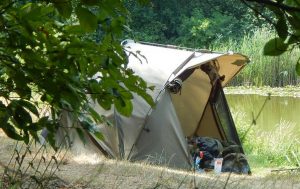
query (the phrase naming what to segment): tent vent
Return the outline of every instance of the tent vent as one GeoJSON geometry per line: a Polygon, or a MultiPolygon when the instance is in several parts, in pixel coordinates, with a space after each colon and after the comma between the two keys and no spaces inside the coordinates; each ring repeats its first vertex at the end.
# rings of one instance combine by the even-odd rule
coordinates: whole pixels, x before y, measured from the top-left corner
{"type": "Polygon", "coordinates": [[[170,92],[176,94],[181,91],[182,85],[182,80],[178,78],[175,79],[168,84],[167,87],[170,92]]]}

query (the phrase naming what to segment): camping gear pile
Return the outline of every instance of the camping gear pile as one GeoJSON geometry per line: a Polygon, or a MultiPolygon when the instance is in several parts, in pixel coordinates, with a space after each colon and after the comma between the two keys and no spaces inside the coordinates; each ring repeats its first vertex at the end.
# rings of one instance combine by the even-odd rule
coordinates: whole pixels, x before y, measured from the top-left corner
{"type": "Polygon", "coordinates": [[[210,170],[214,169],[215,163],[215,158],[223,158],[222,168],[222,172],[233,172],[237,173],[250,174],[250,168],[246,158],[243,152],[241,147],[233,142],[230,143],[216,139],[208,137],[193,137],[188,139],[188,143],[191,156],[194,163],[194,167],[196,171],[201,172],[204,170],[210,170]]]}

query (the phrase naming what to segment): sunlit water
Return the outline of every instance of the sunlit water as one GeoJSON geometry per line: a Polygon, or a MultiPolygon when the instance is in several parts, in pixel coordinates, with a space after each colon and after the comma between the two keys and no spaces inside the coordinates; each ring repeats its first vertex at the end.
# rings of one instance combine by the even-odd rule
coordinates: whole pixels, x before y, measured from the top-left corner
{"type": "Polygon", "coordinates": [[[242,123],[251,125],[253,118],[258,117],[257,116],[262,109],[260,116],[257,118],[256,123],[252,128],[259,129],[266,131],[271,131],[275,129],[282,123],[287,123],[293,126],[295,134],[300,135],[300,98],[288,97],[275,97],[271,96],[271,100],[267,100],[265,107],[262,106],[267,98],[266,96],[255,95],[235,94],[229,94],[231,95],[226,95],[230,109],[233,115],[237,115],[236,112],[242,112],[245,117],[242,123]]]}

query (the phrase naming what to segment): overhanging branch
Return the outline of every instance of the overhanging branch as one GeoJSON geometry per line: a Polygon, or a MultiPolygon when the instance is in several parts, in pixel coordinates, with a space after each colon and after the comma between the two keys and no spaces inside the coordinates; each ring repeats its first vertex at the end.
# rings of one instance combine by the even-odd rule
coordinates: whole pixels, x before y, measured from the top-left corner
{"type": "Polygon", "coordinates": [[[296,7],[290,6],[282,3],[276,2],[278,1],[264,0],[246,0],[244,1],[251,2],[255,2],[260,4],[269,5],[280,8],[281,9],[285,11],[292,12],[300,12],[300,7],[296,7]]]}

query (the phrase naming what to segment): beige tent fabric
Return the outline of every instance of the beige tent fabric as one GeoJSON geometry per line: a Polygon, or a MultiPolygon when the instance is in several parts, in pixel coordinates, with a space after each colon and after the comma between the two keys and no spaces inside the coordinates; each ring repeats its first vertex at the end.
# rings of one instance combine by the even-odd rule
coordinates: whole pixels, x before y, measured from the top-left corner
{"type": "MultiPolygon", "coordinates": [[[[147,159],[152,162],[182,168],[190,167],[190,161],[185,137],[194,135],[195,133],[201,136],[205,135],[218,136],[214,119],[210,106],[205,110],[210,94],[212,88],[209,77],[200,69],[196,69],[192,75],[183,83],[181,94],[170,94],[164,88],[167,83],[171,81],[186,70],[192,68],[196,68],[208,62],[216,62],[216,67],[219,68],[219,75],[225,75],[225,80],[222,84],[223,86],[235,76],[246,63],[248,60],[245,56],[238,54],[206,52],[196,52],[174,48],[142,44],[129,41],[124,46],[128,55],[129,62],[128,67],[147,82],[149,86],[155,86],[155,90],[149,93],[156,102],[156,106],[153,110],[142,98],[135,94],[132,101],[134,109],[131,117],[125,117],[120,115],[113,107],[110,111],[103,110],[97,103],[91,102],[94,106],[99,114],[105,115],[111,122],[113,126],[98,125],[98,127],[105,136],[105,141],[100,141],[96,139],[98,143],[114,157],[135,160],[143,160],[147,159]],[[204,121],[199,125],[201,117],[204,121]],[[203,116],[204,109],[206,114],[203,116]]],[[[72,121],[62,118],[65,125],[72,125],[72,121]]]]}
{"type": "Polygon", "coordinates": [[[128,158],[129,153],[131,150],[133,145],[137,139],[145,123],[145,118],[147,114],[151,107],[139,96],[137,94],[133,94],[134,96],[134,100],[132,101],[133,105],[133,111],[131,117],[127,117],[120,115],[116,110],[115,115],[115,124],[119,130],[120,135],[119,138],[121,156],[126,159],[128,158]]]}
{"type": "Polygon", "coordinates": [[[137,43],[129,43],[124,47],[131,53],[128,53],[129,58],[129,62],[128,67],[132,69],[136,74],[140,76],[150,85],[155,85],[155,91],[153,95],[154,99],[158,95],[161,90],[163,90],[165,84],[168,80],[174,71],[190,57],[194,52],[183,50],[173,49],[153,46],[149,45],[145,45],[137,43]]]}
{"type": "Polygon", "coordinates": [[[229,55],[225,55],[218,58],[217,61],[219,69],[219,74],[220,76],[225,75],[225,79],[222,83],[222,86],[224,86],[241,70],[246,64],[249,61],[248,58],[242,55],[238,54],[233,54],[229,55]]]}
{"type": "Polygon", "coordinates": [[[189,156],[186,140],[182,130],[178,119],[169,93],[165,91],[157,104],[157,105],[148,118],[144,129],[138,139],[129,158],[131,160],[147,160],[156,164],[166,164],[171,167],[186,168],[191,166],[189,156]]]}
{"type": "Polygon", "coordinates": [[[195,133],[198,136],[206,136],[219,139],[220,140],[224,140],[224,136],[223,136],[222,132],[219,131],[218,128],[215,118],[213,114],[211,105],[212,104],[208,103],[203,114],[203,116],[195,133]]]}
{"type": "Polygon", "coordinates": [[[199,69],[197,69],[183,84],[182,88],[181,93],[176,94],[172,94],[172,101],[174,105],[183,130],[186,137],[187,136],[192,136],[197,128],[210,94],[211,88],[210,81],[206,73],[199,69]]]}
{"type": "Polygon", "coordinates": [[[104,110],[98,103],[91,100],[90,99],[90,103],[91,107],[93,107],[95,111],[101,115],[105,116],[107,120],[112,124],[110,125],[102,124],[98,124],[97,127],[104,137],[104,141],[96,140],[103,148],[108,149],[109,155],[110,153],[113,157],[120,158],[119,143],[119,139],[118,135],[119,135],[117,127],[114,123],[115,123],[114,107],[113,106],[111,110],[104,110]]]}
{"type": "MultiPolygon", "coordinates": [[[[75,128],[80,128],[80,123],[76,120],[72,118],[70,113],[66,111],[64,111],[61,115],[60,123],[65,127],[63,128],[59,128],[57,133],[56,136],[56,140],[57,146],[59,146],[63,145],[67,147],[70,146],[73,152],[78,153],[83,149],[87,149],[92,151],[96,151],[100,153],[96,146],[93,143],[87,134],[83,131],[84,137],[85,137],[85,141],[81,141],[80,137],[77,132],[75,128]]],[[[115,127],[111,127],[104,125],[98,125],[98,128],[104,136],[104,140],[97,140],[97,137],[94,137],[98,143],[102,148],[102,149],[108,153],[110,157],[118,158],[119,156],[119,152],[117,146],[116,146],[118,138],[116,134],[116,129],[113,128],[115,127]]]]}
{"type": "Polygon", "coordinates": [[[233,78],[248,61],[248,58],[240,54],[229,53],[209,52],[196,52],[180,49],[159,46],[140,44],[142,43],[136,43],[132,41],[128,41],[128,43],[124,46],[127,52],[129,61],[128,68],[131,68],[135,73],[141,77],[150,85],[156,86],[152,96],[154,99],[158,96],[161,90],[163,90],[166,83],[171,81],[183,72],[188,69],[199,67],[200,65],[216,60],[220,75],[225,75],[225,81],[221,84],[224,86],[233,78]]]}
{"type": "Polygon", "coordinates": [[[224,56],[224,53],[207,53],[195,52],[194,57],[188,61],[182,69],[176,73],[174,77],[171,77],[169,81],[174,79],[175,77],[179,75],[183,72],[188,69],[190,69],[198,67],[203,64],[210,62],[213,60],[217,59],[219,57],[224,56]]]}

